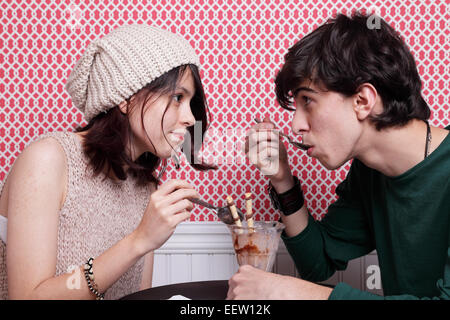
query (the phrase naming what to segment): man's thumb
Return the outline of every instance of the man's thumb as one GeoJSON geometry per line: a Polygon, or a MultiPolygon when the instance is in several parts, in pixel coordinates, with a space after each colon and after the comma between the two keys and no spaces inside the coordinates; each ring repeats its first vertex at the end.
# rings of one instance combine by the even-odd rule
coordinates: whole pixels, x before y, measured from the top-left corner
{"type": "Polygon", "coordinates": [[[263,123],[271,124],[272,125],[270,129],[273,128],[275,128],[275,124],[272,122],[268,116],[265,116],[263,120],[263,123]]]}

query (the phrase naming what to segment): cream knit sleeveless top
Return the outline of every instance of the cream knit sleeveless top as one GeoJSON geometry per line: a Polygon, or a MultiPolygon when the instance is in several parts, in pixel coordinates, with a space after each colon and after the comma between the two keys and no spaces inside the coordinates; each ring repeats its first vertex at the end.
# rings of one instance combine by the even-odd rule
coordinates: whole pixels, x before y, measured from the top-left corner
{"type": "MultiPolygon", "coordinates": [[[[55,132],[40,136],[38,139],[52,137],[60,143],[66,153],[68,176],[67,193],[65,201],[59,213],[56,276],[66,273],[71,272],[71,267],[84,265],[89,257],[97,257],[133,231],[138,225],[149,201],[150,187],[136,187],[135,180],[130,177],[126,180],[117,183],[101,175],[93,177],[91,168],[88,164],[88,159],[82,149],[82,144],[74,132],[55,132]]],[[[143,267],[143,257],[106,291],[105,299],[117,299],[138,290],[141,282],[143,267]]],[[[6,244],[0,240],[0,299],[7,299],[6,250],[6,244]]],[[[83,274],[80,281],[85,281],[83,274]]]]}

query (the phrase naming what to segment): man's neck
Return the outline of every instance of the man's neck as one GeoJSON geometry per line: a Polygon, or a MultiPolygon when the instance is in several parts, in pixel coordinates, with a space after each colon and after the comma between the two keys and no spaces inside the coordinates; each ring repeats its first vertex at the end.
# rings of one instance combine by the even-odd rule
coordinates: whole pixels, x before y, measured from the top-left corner
{"type": "MultiPolygon", "coordinates": [[[[427,130],[426,123],[420,120],[411,120],[408,124],[399,128],[390,128],[377,131],[372,125],[366,128],[358,147],[356,158],[363,162],[367,166],[376,170],[387,176],[393,177],[398,176],[412,168],[424,160],[427,130]]],[[[430,154],[435,150],[444,139],[448,131],[440,128],[432,127],[431,130],[432,140],[430,146],[430,154]]]]}

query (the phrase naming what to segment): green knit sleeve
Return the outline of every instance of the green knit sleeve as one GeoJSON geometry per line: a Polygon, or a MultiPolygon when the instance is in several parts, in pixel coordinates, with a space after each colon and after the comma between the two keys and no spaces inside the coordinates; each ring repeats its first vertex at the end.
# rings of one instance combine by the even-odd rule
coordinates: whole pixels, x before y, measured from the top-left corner
{"type": "Polygon", "coordinates": [[[383,296],[378,295],[356,289],[344,283],[338,283],[333,290],[329,297],[329,300],[450,300],[450,246],[447,251],[447,259],[444,271],[443,277],[437,281],[436,286],[438,294],[436,296],[428,297],[418,297],[413,295],[407,294],[383,296]]]}
{"type": "Polygon", "coordinates": [[[315,221],[310,215],[307,227],[297,236],[289,238],[284,235],[282,237],[288,251],[292,257],[302,279],[313,281],[324,281],[333,275],[336,270],[344,270],[347,266],[348,261],[367,254],[374,249],[372,237],[359,197],[358,177],[359,173],[355,160],[347,177],[336,189],[339,199],[328,208],[328,212],[321,221],[315,221]]]}

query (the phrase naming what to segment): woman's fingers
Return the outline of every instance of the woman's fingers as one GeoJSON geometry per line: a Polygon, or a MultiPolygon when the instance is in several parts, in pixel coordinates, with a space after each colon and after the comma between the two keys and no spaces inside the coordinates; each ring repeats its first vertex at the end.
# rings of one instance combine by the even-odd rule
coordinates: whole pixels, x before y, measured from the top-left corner
{"type": "Polygon", "coordinates": [[[181,212],[187,211],[191,211],[193,208],[193,203],[186,199],[183,200],[179,201],[167,207],[167,210],[168,214],[175,215],[181,212]]]}
{"type": "Polygon", "coordinates": [[[172,179],[160,186],[156,192],[158,192],[161,196],[167,195],[178,189],[192,189],[194,190],[193,186],[186,181],[177,179],[172,179]]]}
{"type": "Polygon", "coordinates": [[[184,189],[178,189],[169,194],[165,196],[164,197],[163,201],[168,205],[173,204],[180,201],[184,199],[195,198],[199,198],[200,196],[196,190],[194,189],[188,189],[182,188],[184,189]]]}
{"type": "Polygon", "coordinates": [[[183,199],[194,198],[199,198],[198,192],[188,183],[186,181],[173,179],[165,183],[156,191],[151,195],[151,199],[160,206],[167,206],[183,199]]]}
{"type": "Polygon", "coordinates": [[[167,207],[167,208],[166,214],[168,215],[167,219],[168,219],[170,225],[175,226],[184,221],[190,218],[191,214],[191,212],[189,212],[193,209],[193,205],[189,200],[186,199],[179,201],[176,203],[167,207]]]}
{"type": "Polygon", "coordinates": [[[190,219],[191,213],[190,211],[183,211],[173,216],[173,219],[174,225],[178,225],[180,223],[189,219],[190,219]]]}

